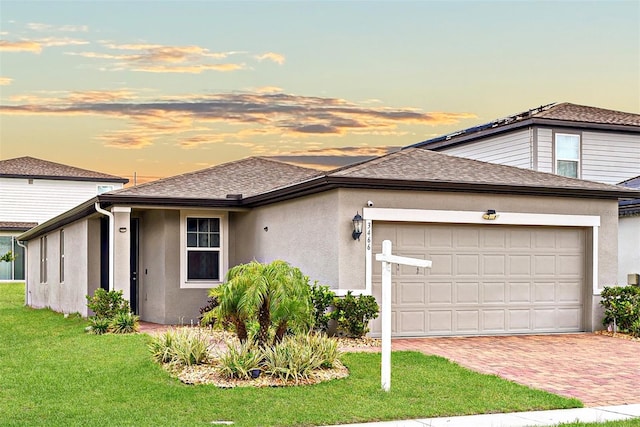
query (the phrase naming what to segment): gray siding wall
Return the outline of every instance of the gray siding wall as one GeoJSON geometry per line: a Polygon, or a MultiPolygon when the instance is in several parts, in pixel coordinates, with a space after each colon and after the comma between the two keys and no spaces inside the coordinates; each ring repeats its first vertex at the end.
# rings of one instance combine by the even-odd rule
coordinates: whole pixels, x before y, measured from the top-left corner
{"type": "Polygon", "coordinates": [[[533,135],[531,128],[519,131],[510,133],[484,139],[484,140],[443,149],[437,150],[447,154],[493,163],[503,164],[518,167],[532,169],[534,164],[532,154],[533,135]]]}
{"type": "Polygon", "coordinates": [[[554,157],[553,152],[553,131],[548,128],[537,128],[537,135],[538,159],[538,166],[537,170],[541,172],[554,173],[554,166],[553,161],[554,157]]]}
{"type": "Polygon", "coordinates": [[[640,135],[597,132],[582,132],[582,178],[588,180],[611,184],[615,184],[640,175],[640,135]]]}
{"type": "Polygon", "coordinates": [[[87,317],[86,296],[89,292],[88,255],[88,220],[85,219],[66,226],[64,230],[65,246],[65,281],[60,283],[60,232],[57,230],[47,234],[47,283],[40,283],[40,239],[31,240],[28,244],[28,285],[27,296],[29,304],[36,308],[50,308],[55,311],[66,313],[79,313],[87,317]]]}

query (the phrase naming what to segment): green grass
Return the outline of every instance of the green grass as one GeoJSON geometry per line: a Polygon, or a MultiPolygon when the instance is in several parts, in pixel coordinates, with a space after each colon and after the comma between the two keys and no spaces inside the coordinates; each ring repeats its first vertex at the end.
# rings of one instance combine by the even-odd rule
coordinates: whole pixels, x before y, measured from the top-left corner
{"type": "Polygon", "coordinates": [[[388,393],[380,391],[379,354],[347,354],[343,360],[351,371],[350,377],[317,385],[287,388],[243,388],[223,390],[210,385],[187,386],[172,378],[151,360],[147,347],[150,338],[145,335],[89,335],[84,333],[86,321],[73,316],[66,318],[49,310],[33,310],[22,306],[24,286],[4,283],[0,287],[0,425],[127,426],[176,426],[209,425],[216,420],[229,420],[240,426],[260,426],[313,425],[516,411],[579,407],[581,402],[510,383],[495,376],[479,375],[443,359],[412,352],[393,353],[392,391],[388,393]]]}
{"type": "Polygon", "coordinates": [[[562,424],[558,427],[620,427],[636,427],[640,426],[640,419],[629,419],[631,420],[616,421],[612,421],[601,423],[576,423],[562,424]]]}

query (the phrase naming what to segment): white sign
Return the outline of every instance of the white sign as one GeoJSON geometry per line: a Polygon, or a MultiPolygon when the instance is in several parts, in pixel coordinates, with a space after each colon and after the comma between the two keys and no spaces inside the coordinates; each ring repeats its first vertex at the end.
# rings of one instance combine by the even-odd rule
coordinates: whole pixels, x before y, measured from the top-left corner
{"type": "Polygon", "coordinates": [[[427,268],[431,268],[432,264],[431,260],[426,260],[396,256],[392,254],[392,242],[385,239],[382,243],[382,254],[376,254],[376,260],[382,262],[381,322],[382,326],[381,383],[382,388],[385,392],[390,390],[391,374],[391,285],[391,263],[427,268]]]}

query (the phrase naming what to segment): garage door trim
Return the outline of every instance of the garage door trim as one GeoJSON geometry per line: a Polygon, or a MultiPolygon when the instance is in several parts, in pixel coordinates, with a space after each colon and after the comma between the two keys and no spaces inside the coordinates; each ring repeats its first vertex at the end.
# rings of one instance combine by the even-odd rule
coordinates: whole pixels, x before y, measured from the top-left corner
{"type": "Polygon", "coordinates": [[[373,238],[373,221],[399,222],[436,223],[477,224],[492,225],[554,226],[559,227],[590,227],[592,231],[592,238],[591,271],[593,295],[599,295],[601,291],[598,286],[598,228],[600,224],[600,216],[588,215],[542,214],[533,213],[497,212],[498,216],[493,220],[487,220],[483,218],[485,211],[459,211],[385,208],[363,208],[363,218],[365,222],[365,239],[366,243],[365,276],[366,284],[364,294],[372,295],[372,270],[374,260],[372,250],[373,238]]]}

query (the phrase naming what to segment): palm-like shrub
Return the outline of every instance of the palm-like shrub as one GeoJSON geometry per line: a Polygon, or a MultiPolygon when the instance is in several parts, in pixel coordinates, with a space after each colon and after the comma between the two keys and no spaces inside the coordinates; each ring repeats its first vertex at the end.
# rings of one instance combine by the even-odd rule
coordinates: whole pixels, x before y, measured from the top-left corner
{"type": "Polygon", "coordinates": [[[212,316],[233,325],[240,341],[244,342],[248,340],[248,322],[256,320],[259,326],[255,341],[261,347],[268,345],[270,333],[274,335],[274,342],[281,341],[288,329],[300,331],[308,331],[313,322],[310,297],[309,279],[297,268],[291,266],[284,261],[278,260],[268,264],[262,264],[256,261],[236,266],[229,270],[226,282],[217,288],[211,290],[210,296],[217,297],[219,304],[205,318],[212,316]]]}

